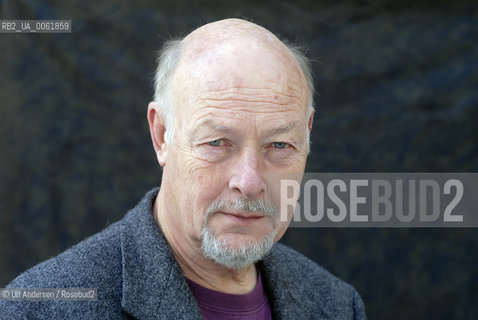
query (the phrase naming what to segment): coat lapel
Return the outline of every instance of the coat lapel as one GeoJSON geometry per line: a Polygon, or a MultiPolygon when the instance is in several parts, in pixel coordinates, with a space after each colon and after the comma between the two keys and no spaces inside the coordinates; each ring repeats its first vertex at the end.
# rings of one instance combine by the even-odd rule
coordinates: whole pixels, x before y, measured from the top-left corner
{"type": "Polygon", "coordinates": [[[260,269],[263,276],[265,286],[268,296],[274,319],[279,320],[294,319],[298,318],[298,311],[303,312],[308,311],[301,309],[300,303],[297,298],[291,290],[290,286],[288,283],[288,277],[283,274],[283,270],[274,263],[277,263],[275,250],[273,249],[259,264],[260,269]]]}
{"type": "Polygon", "coordinates": [[[275,244],[271,251],[259,264],[263,277],[274,319],[281,320],[302,319],[329,319],[328,315],[321,311],[317,313],[318,308],[317,302],[307,298],[310,294],[310,288],[306,289],[308,285],[305,281],[306,277],[300,275],[295,272],[291,272],[292,269],[284,259],[281,252],[278,248],[279,244],[275,244]]]}
{"type": "Polygon", "coordinates": [[[122,263],[123,280],[122,285],[122,298],[121,305],[124,311],[138,319],[201,319],[200,311],[166,240],[154,221],[152,213],[152,203],[159,189],[154,189],[146,195],[140,203],[126,215],[122,222],[121,237],[122,263]]]}

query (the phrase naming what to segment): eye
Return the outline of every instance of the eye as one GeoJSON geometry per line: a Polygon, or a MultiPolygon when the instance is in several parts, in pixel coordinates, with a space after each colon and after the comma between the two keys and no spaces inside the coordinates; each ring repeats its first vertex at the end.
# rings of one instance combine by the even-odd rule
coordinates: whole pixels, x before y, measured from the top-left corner
{"type": "Polygon", "coordinates": [[[273,142],[272,145],[274,148],[279,149],[284,149],[290,144],[283,142],[273,142]]]}
{"type": "Polygon", "coordinates": [[[223,139],[219,139],[212,141],[206,143],[210,146],[212,146],[216,147],[221,145],[225,143],[224,142],[223,139]]]}

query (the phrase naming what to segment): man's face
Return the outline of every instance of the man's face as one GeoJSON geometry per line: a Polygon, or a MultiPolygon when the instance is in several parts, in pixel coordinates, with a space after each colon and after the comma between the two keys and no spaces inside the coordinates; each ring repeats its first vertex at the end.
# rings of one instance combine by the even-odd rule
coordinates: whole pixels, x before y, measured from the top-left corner
{"type": "Polygon", "coordinates": [[[290,221],[280,221],[279,211],[280,206],[278,177],[283,174],[303,174],[308,150],[306,134],[308,129],[307,94],[306,83],[296,65],[287,65],[287,59],[276,52],[271,52],[255,44],[246,43],[238,46],[219,46],[183,62],[180,66],[175,81],[175,134],[172,142],[168,147],[168,154],[163,176],[162,188],[166,188],[173,223],[177,232],[196,248],[200,248],[206,230],[230,252],[260,244],[268,237],[276,241],[283,235],[290,221]],[[240,65],[235,58],[240,56],[240,65]]]}

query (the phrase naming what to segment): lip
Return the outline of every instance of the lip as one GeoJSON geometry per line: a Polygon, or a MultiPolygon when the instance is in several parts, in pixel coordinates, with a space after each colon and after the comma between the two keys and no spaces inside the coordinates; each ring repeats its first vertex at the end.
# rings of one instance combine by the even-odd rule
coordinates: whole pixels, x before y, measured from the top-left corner
{"type": "Polygon", "coordinates": [[[224,211],[220,212],[227,215],[231,215],[239,218],[248,219],[255,219],[264,217],[264,215],[263,214],[259,214],[255,212],[237,211],[225,212],[227,211],[224,211]]]}
{"type": "Polygon", "coordinates": [[[264,216],[264,215],[252,212],[219,212],[222,214],[232,219],[237,223],[246,223],[244,224],[252,223],[265,217],[264,216]]]}

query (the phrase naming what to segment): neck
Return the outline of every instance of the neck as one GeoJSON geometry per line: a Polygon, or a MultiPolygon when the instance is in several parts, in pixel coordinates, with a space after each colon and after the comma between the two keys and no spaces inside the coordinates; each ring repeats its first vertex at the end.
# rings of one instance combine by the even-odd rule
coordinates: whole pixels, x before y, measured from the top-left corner
{"type": "Polygon", "coordinates": [[[202,252],[200,239],[195,239],[184,230],[180,228],[180,224],[172,222],[171,218],[175,213],[169,205],[169,202],[164,199],[172,199],[166,195],[167,189],[161,188],[154,202],[153,213],[156,223],[161,230],[169,244],[176,259],[184,275],[189,279],[204,287],[217,291],[234,294],[242,294],[249,293],[256,286],[257,277],[255,265],[250,265],[242,269],[229,269],[209,259],[205,258],[202,252]]]}

